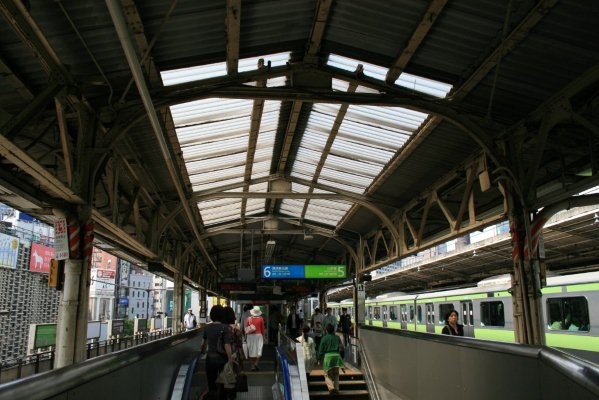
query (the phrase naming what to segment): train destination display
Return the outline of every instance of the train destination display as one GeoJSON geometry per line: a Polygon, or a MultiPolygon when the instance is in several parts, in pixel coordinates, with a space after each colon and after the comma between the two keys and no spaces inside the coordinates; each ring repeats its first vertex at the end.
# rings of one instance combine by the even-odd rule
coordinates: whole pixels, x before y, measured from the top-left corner
{"type": "Polygon", "coordinates": [[[262,278],[265,279],[338,279],[346,277],[346,265],[262,265],[262,278]]]}

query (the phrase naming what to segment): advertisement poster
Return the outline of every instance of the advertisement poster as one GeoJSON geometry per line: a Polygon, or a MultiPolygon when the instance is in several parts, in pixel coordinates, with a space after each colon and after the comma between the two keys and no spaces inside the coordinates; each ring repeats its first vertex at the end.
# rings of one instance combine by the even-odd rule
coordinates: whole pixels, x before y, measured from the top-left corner
{"type": "Polygon", "coordinates": [[[29,270],[33,272],[37,272],[47,274],[49,273],[50,265],[50,261],[54,256],[54,248],[42,245],[38,243],[32,243],[31,248],[31,254],[29,266],[29,270]]]}
{"type": "Polygon", "coordinates": [[[15,237],[1,233],[0,234],[0,267],[8,267],[14,269],[16,269],[17,260],[18,256],[19,244],[19,239],[15,237]]]}
{"type": "Polygon", "coordinates": [[[110,296],[114,295],[115,289],[115,276],[116,274],[114,270],[100,269],[93,269],[92,267],[91,276],[90,294],[94,294],[96,296],[110,296]]]}

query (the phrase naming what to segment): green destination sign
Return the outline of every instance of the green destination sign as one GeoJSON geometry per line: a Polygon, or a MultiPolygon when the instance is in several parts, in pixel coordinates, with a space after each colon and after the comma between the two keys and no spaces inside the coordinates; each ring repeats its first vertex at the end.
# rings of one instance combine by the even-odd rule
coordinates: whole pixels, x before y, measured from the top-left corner
{"type": "Polygon", "coordinates": [[[305,265],[304,277],[308,279],[325,279],[346,278],[346,265],[305,265]]]}

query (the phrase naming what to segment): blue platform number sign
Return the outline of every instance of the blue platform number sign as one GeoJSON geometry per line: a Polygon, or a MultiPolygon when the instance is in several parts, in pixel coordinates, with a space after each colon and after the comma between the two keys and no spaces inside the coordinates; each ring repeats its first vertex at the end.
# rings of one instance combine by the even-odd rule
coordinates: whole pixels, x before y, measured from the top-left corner
{"type": "Polygon", "coordinates": [[[304,265],[262,265],[262,279],[304,279],[304,265]]]}

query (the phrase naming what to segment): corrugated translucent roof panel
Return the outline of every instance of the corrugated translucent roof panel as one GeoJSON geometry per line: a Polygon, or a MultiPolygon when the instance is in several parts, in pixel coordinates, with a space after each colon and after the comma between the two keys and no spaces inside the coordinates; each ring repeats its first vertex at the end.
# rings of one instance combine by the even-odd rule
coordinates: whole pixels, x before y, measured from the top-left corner
{"type": "Polygon", "coordinates": [[[267,176],[270,172],[271,161],[273,154],[276,132],[278,124],[281,102],[277,101],[265,101],[256,146],[252,168],[252,172],[251,179],[267,176]]]}
{"type": "MultiPolygon", "coordinates": [[[[227,75],[226,68],[226,62],[215,63],[165,71],[161,72],[161,74],[164,86],[168,86],[227,75]]],[[[263,58],[266,64],[269,60],[271,63],[271,67],[284,65],[289,59],[290,53],[286,52],[241,59],[239,60],[238,69],[239,72],[258,70],[258,60],[263,58]]]]}
{"type": "Polygon", "coordinates": [[[352,205],[352,203],[341,201],[336,201],[321,199],[312,199],[309,204],[305,215],[305,219],[313,221],[317,221],[321,223],[336,226],[337,224],[349,210],[352,205]]]}
{"type": "MultiPolygon", "coordinates": [[[[280,206],[280,211],[285,214],[294,217],[300,217],[306,200],[304,199],[283,199],[280,206]]],[[[291,190],[295,193],[308,193],[310,187],[292,182],[291,190]]]]}
{"type": "MultiPolygon", "coordinates": [[[[365,193],[369,187],[391,159],[401,148],[427,117],[426,114],[398,107],[388,107],[353,105],[348,107],[346,113],[332,144],[317,178],[317,183],[341,190],[359,194],[365,193]]],[[[340,108],[338,105],[316,104],[313,108],[292,169],[292,176],[301,177],[308,180],[313,180],[322,154],[326,154],[325,147],[340,108]]],[[[347,203],[334,207],[335,201],[329,200],[325,203],[320,202],[316,208],[310,209],[313,199],[307,209],[315,216],[319,216],[323,209],[327,207],[337,210],[348,210],[347,203]]],[[[357,61],[341,57],[332,56],[329,62],[348,69],[355,69],[357,61]]],[[[384,79],[383,68],[367,64],[364,70],[376,78],[384,79]]],[[[327,222],[335,226],[343,216],[342,212],[325,213],[327,222]]],[[[333,79],[333,91],[347,91],[349,84],[343,80],[333,79]]],[[[358,86],[355,92],[376,93],[374,89],[358,86]]]]}
{"type": "Polygon", "coordinates": [[[207,225],[211,225],[219,223],[226,222],[239,217],[239,211],[241,208],[241,199],[239,198],[234,199],[230,198],[225,199],[215,199],[198,203],[198,207],[202,216],[203,221],[207,225]]]}
{"type": "MultiPolygon", "coordinates": [[[[444,98],[452,88],[452,85],[417,76],[403,72],[395,82],[395,84],[412,90],[428,94],[437,97],[444,98]]],[[[334,67],[354,72],[359,64],[362,64],[364,68],[364,74],[378,80],[385,81],[386,73],[388,72],[388,68],[383,67],[330,53],[327,64],[334,67]]]]}
{"type": "Polygon", "coordinates": [[[216,187],[215,183],[221,182],[238,183],[242,182],[244,176],[253,102],[249,100],[225,99],[204,99],[172,106],[171,111],[178,138],[192,186],[192,191],[201,191],[216,187]]]}
{"type": "MultiPolygon", "coordinates": [[[[246,204],[246,215],[252,215],[261,213],[265,211],[266,199],[258,199],[248,198],[246,204]]],[[[268,182],[258,184],[250,185],[248,191],[251,193],[266,192],[268,188],[268,182]]],[[[237,217],[239,217],[239,210],[232,210],[237,212],[237,217]]]]}

